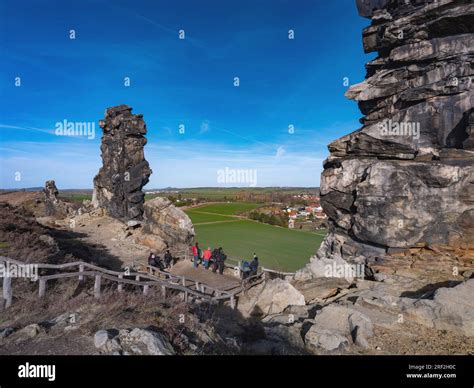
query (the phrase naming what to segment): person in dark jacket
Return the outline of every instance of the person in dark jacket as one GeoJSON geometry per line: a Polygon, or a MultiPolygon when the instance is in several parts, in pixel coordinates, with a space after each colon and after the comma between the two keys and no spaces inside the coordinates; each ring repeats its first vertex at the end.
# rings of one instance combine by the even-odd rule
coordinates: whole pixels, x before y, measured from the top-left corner
{"type": "Polygon", "coordinates": [[[253,276],[256,275],[258,270],[259,264],[258,258],[254,252],[253,260],[250,264],[250,272],[249,276],[253,276]]]}
{"type": "Polygon", "coordinates": [[[225,261],[227,257],[223,251],[222,247],[220,247],[218,251],[217,259],[217,263],[219,271],[219,275],[220,273],[222,276],[225,266],[225,261]]]}
{"type": "Polygon", "coordinates": [[[150,253],[149,257],[148,258],[148,265],[156,267],[157,266],[156,257],[154,253],[150,253]]]}
{"type": "Polygon", "coordinates": [[[217,258],[219,254],[219,251],[216,247],[212,252],[211,258],[212,266],[212,272],[215,274],[218,268],[217,258]]]}
{"type": "Polygon", "coordinates": [[[173,259],[172,255],[169,250],[166,250],[164,257],[165,266],[166,268],[170,268],[172,263],[173,263],[173,259]]]}

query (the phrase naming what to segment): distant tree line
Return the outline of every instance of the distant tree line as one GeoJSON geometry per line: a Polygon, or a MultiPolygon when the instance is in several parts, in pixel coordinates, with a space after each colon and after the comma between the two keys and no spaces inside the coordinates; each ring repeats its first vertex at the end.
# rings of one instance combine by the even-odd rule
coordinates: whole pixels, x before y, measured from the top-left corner
{"type": "Polygon", "coordinates": [[[289,221],[288,215],[284,213],[280,214],[269,214],[261,212],[255,211],[251,211],[253,212],[250,212],[248,217],[253,220],[260,221],[258,222],[285,227],[288,227],[288,219],[289,221]]]}

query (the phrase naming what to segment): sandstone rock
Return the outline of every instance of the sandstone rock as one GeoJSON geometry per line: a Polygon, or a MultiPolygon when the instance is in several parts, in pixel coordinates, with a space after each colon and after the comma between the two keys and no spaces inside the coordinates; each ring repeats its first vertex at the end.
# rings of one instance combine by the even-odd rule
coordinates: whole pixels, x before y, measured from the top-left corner
{"type": "Polygon", "coordinates": [[[100,121],[100,125],[103,130],[102,143],[101,148],[103,165],[94,179],[93,203],[95,207],[105,209],[107,214],[115,218],[127,220],[140,220],[143,214],[144,194],[142,187],[147,183],[152,172],[144,156],[144,147],[147,141],[145,137],[147,131],[143,116],[132,114],[132,108],[126,105],[122,105],[105,110],[105,119],[100,121]]]}
{"type": "Polygon", "coordinates": [[[113,338],[112,334],[106,330],[100,330],[95,333],[94,338],[94,346],[99,349],[103,349],[106,345],[109,340],[113,338]]]}
{"type": "Polygon", "coordinates": [[[277,314],[283,312],[289,305],[294,305],[305,306],[305,301],[304,296],[288,282],[280,279],[273,279],[265,282],[260,292],[256,297],[252,304],[251,315],[264,316],[271,314],[277,314]]]}
{"type": "Polygon", "coordinates": [[[306,303],[311,303],[320,302],[332,297],[338,294],[341,290],[349,288],[351,284],[346,279],[342,278],[329,278],[319,277],[311,280],[305,281],[296,281],[292,283],[295,288],[303,294],[305,299],[306,303]]]}
{"type": "Polygon", "coordinates": [[[321,347],[330,351],[344,347],[350,344],[349,338],[355,344],[364,348],[368,347],[367,339],[373,336],[373,326],[370,318],[359,312],[353,309],[342,306],[334,305],[328,305],[318,312],[309,331],[305,334],[305,342],[311,346],[321,347]]]}
{"type": "Polygon", "coordinates": [[[369,346],[367,339],[373,337],[374,334],[372,321],[366,316],[358,312],[352,313],[349,317],[349,327],[354,344],[355,344],[364,348],[368,348],[369,346]]]}
{"type": "Polygon", "coordinates": [[[328,351],[342,350],[349,345],[348,339],[344,336],[326,329],[322,329],[315,325],[308,330],[305,336],[305,342],[307,347],[312,348],[321,348],[328,351]]]}
{"type": "Polygon", "coordinates": [[[173,205],[167,198],[157,197],[146,202],[144,208],[145,231],[161,237],[169,246],[180,245],[189,245],[195,234],[193,225],[190,219],[186,213],[173,205]]]}
{"type": "Polygon", "coordinates": [[[443,329],[455,332],[459,332],[467,336],[474,336],[474,279],[470,279],[452,288],[440,288],[436,291],[432,300],[428,299],[421,299],[414,302],[403,297],[404,310],[407,315],[408,319],[412,319],[419,323],[429,327],[434,327],[441,330],[443,329]]]}
{"type": "MultiPolygon", "coordinates": [[[[331,154],[325,162],[321,182],[321,203],[328,217],[330,231],[317,254],[318,258],[341,259],[351,262],[354,257],[363,256],[371,266],[375,260],[393,260],[387,253],[426,245],[463,246],[472,251],[474,247],[474,130],[474,82],[474,5],[467,2],[425,0],[406,2],[383,0],[356,0],[361,15],[372,19],[372,25],[364,30],[363,37],[365,52],[378,51],[378,57],[367,64],[366,80],[350,88],[347,93],[348,97],[357,101],[364,116],[362,128],[331,143],[329,149],[331,154]]],[[[321,269],[316,263],[306,269],[305,276],[312,270],[319,274],[321,269]]],[[[411,261],[408,257],[399,257],[398,262],[411,261]]]]}
{"type": "Polygon", "coordinates": [[[161,334],[151,330],[136,328],[128,332],[121,332],[119,335],[122,346],[128,346],[133,347],[135,352],[139,354],[160,355],[172,355],[176,353],[168,340],[161,334]]]}
{"type": "Polygon", "coordinates": [[[37,336],[42,331],[41,327],[37,324],[31,324],[16,332],[16,334],[20,337],[24,337],[33,338],[37,336]]]}
{"type": "Polygon", "coordinates": [[[329,330],[340,333],[342,335],[349,335],[350,333],[349,316],[357,311],[342,306],[334,305],[330,305],[325,307],[318,313],[314,319],[314,325],[320,328],[329,330]]]}
{"type": "Polygon", "coordinates": [[[46,216],[53,216],[59,218],[63,218],[70,214],[74,213],[74,209],[66,202],[60,199],[58,195],[59,193],[54,180],[49,180],[45,182],[45,187],[43,190],[44,196],[45,212],[46,216]]]}

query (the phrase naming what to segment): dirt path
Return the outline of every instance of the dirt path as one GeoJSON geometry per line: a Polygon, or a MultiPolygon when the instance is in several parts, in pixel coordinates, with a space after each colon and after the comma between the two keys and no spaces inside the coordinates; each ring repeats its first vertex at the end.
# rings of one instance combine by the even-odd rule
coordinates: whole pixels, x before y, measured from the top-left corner
{"type": "Polygon", "coordinates": [[[217,224],[226,223],[239,222],[243,220],[227,220],[225,221],[213,221],[209,222],[195,223],[193,225],[202,225],[217,224]]]}

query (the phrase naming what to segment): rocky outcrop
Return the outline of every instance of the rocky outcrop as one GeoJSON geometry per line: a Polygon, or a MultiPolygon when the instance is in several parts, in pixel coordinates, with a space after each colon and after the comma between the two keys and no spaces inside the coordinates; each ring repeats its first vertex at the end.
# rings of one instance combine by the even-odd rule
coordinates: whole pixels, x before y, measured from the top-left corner
{"type": "Polygon", "coordinates": [[[305,306],[306,302],[303,294],[287,281],[279,279],[273,279],[251,288],[247,295],[239,300],[238,308],[244,316],[249,316],[264,317],[268,315],[281,313],[290,306],[305,306]]]}
{"type": "Polygon", "coordinates": [[[325,162],[321,180],[321,203],[329,218],[330,232],[318,252],[318,258],[340,258],[351,262],[355,259],[376,259],[394,253],[422,247],[445,246],[472,252],[474,248],[474,110],[474,3],[450,0],[410,0],[357,0],[360,15],[372,18],[372,24],[363,31],[364,51],[370,52],[378,51],[378,57],[368,63],[366,80],[350,88],[345,95],[357,101],[364,116],[361,120],[362,128],[329,144],[330,155],[325,162]]]}
{"type": "Polygon", "coordinates": [[[95,206],[105,209],[107,214],[115,218],[130,220],[140,220],[143,215],[144,193],[141,188],[147,183],[152,172],[144,156],[144,147],[147,142],[145,136],[147,131],[143,116],[130,113],[133,109],[125,104],[105,110],[105,118],[99,122],[103,132],[101,148],[103,165],[94,179],[94,187],[93,202],[95,206]]]}
{"type": "Polygon", "coordinates": [[[449,330],[455,332],[459,332],[467,336],[474,336],[474,301],[472,297],[474,294],[474,278],[451,288],[441,288],[436,291],[432,299],[421,299],[413,302],[404,297],[401,303],[408,318],[426,326],[435,328],[441,330],[449,330]]]}
{"type": "Polygon", "coordinates": [[[46,216],[52,216],[60,218],[61,217],[65,217],[69,214],[73,213],[74,209],[67,203],[58,197],[59,192],[57,188],[54,180],[49,180],[45,182],[45,187],[43,190],[44,195],[45,213],[46,216]]]}
{"type": "Polygon", "coordinates": [[[331,305],[322,309],[315,317],[314,323],[305,335],[306,346],[320,348],[329,351],[341,350],[346,347],[352,342],[357,345],[365,348],[369,348],[368,339],[374,335],[372,321],[365,315],[353,309],[336,305],[331,305]]]}
{"type": "Polygon", "coordinates": [[[100,330],[95,333],[94,338],[94,345],[102,354],[125,355],[174,355],[175,351],[166,337],[162,334],[156,331],[148,329],[135,328],[131,330],[126,329],[118,330],[100,330]]]}
{"type": "Polygon", "coordinates": [[[193,225],[188,215],[183,211],[173,205],[167,198],[157,197],[146,202],[144,206],[144,217],[145,225],[144,230],[160,237],[170,246],[175,247],[181,245],[188,246],[192,241],[195,234],[193,225]]]}

